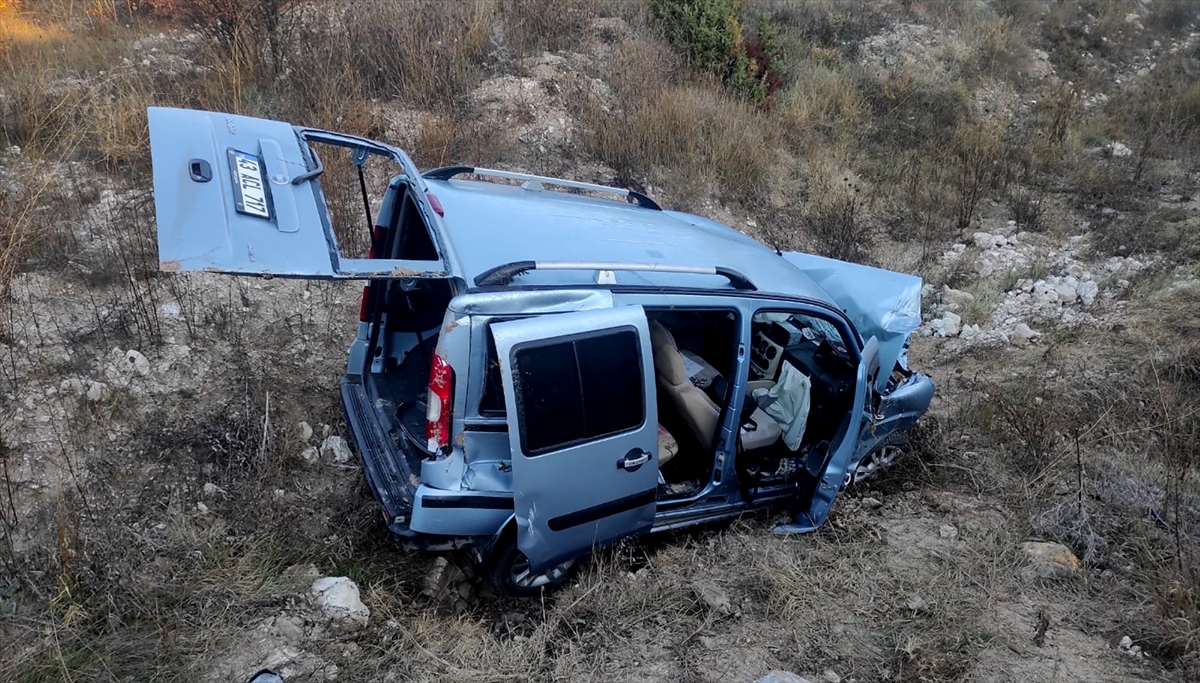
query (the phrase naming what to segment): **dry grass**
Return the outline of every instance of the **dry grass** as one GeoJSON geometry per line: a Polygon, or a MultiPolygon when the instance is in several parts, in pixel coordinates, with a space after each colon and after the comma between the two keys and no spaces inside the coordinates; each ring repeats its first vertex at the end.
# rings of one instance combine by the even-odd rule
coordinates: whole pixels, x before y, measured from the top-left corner
{"type": "MultiPolygon", "coordinates": [[[[1149,207],[1163,181],[1191,193],[1176,171],[1196,146],[1198,97],[1183,60],[1104,108],[1083,109],[1080,94],[1108,87],[1080,52],[1114,55],[1147,41],[1121,28],[1120,3],[1088,3],[1121,45],[1099,47],[1079,3],[1000,3],[1000,12],[919,1],[900,9],[848,1],[746,3],[746,21],[766,14],[785,44],[785,84],[768,109],[737,101],[715,80],[690,72],[650,28],[644,4],[578,0],[224,4],[239,8],[288,8],[223,38],[213,33],[172,49],[188,63],[141,67],[156,33],[182,35],[171,14],[129,14],[127,3],[46,4],[34,15],[0,2],[0,139],[23,150],[0,160],[0,293],[3,297],[0,430],[17,433],[16,399],[32,391],[64,411],[47,452],[64,488],[43,506],[17,514],[26,444],[0,443],[0,564],[18,588],[0,582],[0,606],[19,610],[1,619],[0,680],[180,680],[223,662],[257,621],[305,592],[288,568],[308,563],[358,580],[375,616],[355,642],[367,656],[342,657],[343,641],[310,645],[352,679],[391,674],[410,680],[749,680],[771,667],[814,675],[828,667],[861,680],[956,680],[971,675],[983,651],[1005,647],[990,624],[998,606],[1026,588],[1015,583],[1016,542],[1036,535],[1070,544],[1089,567],[1087,585],[1038,587],[1034,596],[1079,604],[1072,616],[1107,638],[1131,634],[1186,675],[1200,643],[1195,461],[1197,381],[1193,305],[1152,310],[1137,334],[1104,331],[1057,334],[1029,366],[979,350],[943,359],[939,388],[956,404],[926,422],[916,460],[873,492],[890,507],[870,514],[847,496],[829,528],[808,539],[779,540],[758,517],[724,530],[613,549],[586,565],[574,585],[542,601],[477,600],[466,614],[448,615],[420,592],[427,559],[390,549],[355,475],[328,467],[307,471],[298,460],[297,420],[339,424],[333,393],[356,300],[340,290],[157,277],[149,199],[129,191],[149,184],[144,109],[150,103],[227,110],[384,137],[382,106],[420,112],[410,142],[420,165],[511,162],[528,152],[475,108],[473,89],[494,74],[527,75],[521,59],[544,50],[586,52],[593,18],[625,16],[629,33],[614,28],[613,60],[579,68],[563,102],[578,124],[576,161],[605,163],[629,186],[651,186],[679,206],[753,214],[774,243],[860,260],[915,242],[928,259],[977,224],[980,201],[1003,200],[1024,230],[1052,220],[1033,204],[1070,195],[1096,226],[1098,248],[1187,254],[1196,245],[1195,218],[1149,207]],[[112,347],[160,350],[193,345],[181,387],[149,399],[117,386],[105,402],[43,392],[65,380],[97,377],[112,347]],[[936,71],[864,68],[853,46],[898,20],[946,26],[953,40],[936,71]],[[1029,49],[1047,49],[1058,73],[1079,86],[1037,86],[1025,80],[1029,49]],[[977,95],[1006,87],[1039,103],[1008,117],[981,110],[977,95]],[[965,501],[984,509],[961,512],[964,545],[921,548],[965,501]],[[1084,154],[1111,139],[1123,139],[1137,155],[1124,160],[1084,154]],[[730,599],[730,613],[703,599],[701,584],[714,584],[730,599]],[[1137,219],[1106,224],[1090,213],[1106,206],[1137,219]],[[221,488],[204,515],[195,509],[206,481],[221,488]],[[13,539],[40,527],[42,544],[18,548],[13,539]],[[975,366],[987,384],[948,371],[975,366]],[[1117,621],[1100,613],[1113,604],[1129,608],[1117,621]],[[177,322],[160,313],[168,301],[181,307],[177,322]],[[1003,509],[1003,523],[991,520],[983,502],[1003,509]],[[1149,498],[1125,495],[1129,487],[1161,492],[1149,498]],[[61,283],[76,287],[68,298],[50,296],[61,283]],[[1053,369],[1057,380],[1030,383],[1053,369]]],[[[354,177],[331,167],[326,184],[344,243],[362,228],[354,177]]],[[[984,283],[965,321],[980,322],[994,309],[995,283],[984,283]]],[[[1169,2],[1145,23],[1175,31],[1169,2]]]]}
{"type": "Polygon", "coordinates": [[[685,201],[708,189],[707,183],[714,182],[720,195],[732,199],[750,199],[766,192],[766,181],[772,171],[778,137],[768,117],[751,105],[730,99],[717,83],[703,79],[673,79],[677,67],[661,46],[633,41],[622,46],[612,64],[612,80],[617,99],[614,105],[582,84],[572,96],[571,107],[586,131],[583,150],[612,167],[628,182],[642,177],[667,187],[685,201]],[[655,80],[647,80],[646,74],[656,75],[655,80]]]}

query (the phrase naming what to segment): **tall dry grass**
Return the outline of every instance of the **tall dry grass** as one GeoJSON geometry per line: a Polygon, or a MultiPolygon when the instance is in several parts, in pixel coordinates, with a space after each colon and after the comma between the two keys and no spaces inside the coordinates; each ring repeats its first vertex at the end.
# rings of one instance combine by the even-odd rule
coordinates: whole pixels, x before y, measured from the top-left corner
{"type": "MultiPolygon", "coordinates": [[[[1057,3],[1042,17],[1027,3],[1000,3],[1001,14],[966,13],[955,3],[914,3],[905,21],[946,21],[961,39],[946,68],[935,73],[863,70],[851,47],[895,20],[877,4],[844,1],[746,3],[747,21],[765,13],[787,44],[786,82],[769,110],[736,100],[711,79],[691,73],[651,30],[642,4],[584,0],[271,3],[228,0],[219,6],[252,13],[224,38],[212,32],[181,49],[194,67],[173,71],[139,68],[133,44],[161,30],[184,36],[174,13],[131,13],[128,3],[85,3],[103,9],[68,18],[66,0],[33,15],[3,3],[0,16],[0,139],[23,153],[4,157],[0,187],[0,295],[15,277],[35,269],[87,283],[95,325],[76,346],[153,345],[164,341],[157,306],[169,298],[180,300],[195,344],[229,344],[236,378],[225,406],[200,409],[182,394],[147,416],[122,414],[120,406],[82,405],[78,433],[62,450],[76,455],[99,445],[97,486],[67,492],[52,512],[33,521],[54,532],[45,550],[20,558],[7,551],[5,568],[40,592],[42,613],[7,632],[31,646],[0,663],[0,678],[18,680],[164,680],[192,676],[187,663],[211,661],[263,604],[287,599],[283,567],[310,560],[360,579],[376,612],[402,624],[378,659],[358,658],[346,668],[373,675],[388,667],[416,679],[612,677],[610,654],[650,631],[690,657],[705,631],[726,623],[678,577],[731,576],[729,588],[763,619],[791,630],[782,645],[816,667],[815,651],[838,644],[804,615],[842,614],[841,594],[866,589],[945,591],[951,600],[915,621],[852,600],[858,618],[889,619],[879,652],[851,652],[856,673],[868,678],[885,665],[910,677],[961,678],[982,643],[971,622],[985,607],[970,590],[970,567],[954,565],[914,586],[893,575],[866,586],[857,580],[876,558],[877,540],[862,526],[806,546],[754,546],[759,529],[741,527],[712,545],[653,555],[662,566],[640,590],[619,583],[639,561],[614,553],[596,563],[515,642],[489,631],[510,605],[487,603],[480,613],[448,620],[419,597],[420,563],[385,548],[356,491],[332,490],[278,504],[263,492],[307,482],[294,457],[299,444],[281,419],[264,419],[268,393],[301,396],[327,421],[336,421],[328,377],[312,377],[295,367],[294,339],[332,333],[298,313],[278,316],[279,338],[253,339],[243,311],[253,292],[237,284],[214,306],[201,305],[192,284],[160,282],[154,273],[153,224],[145,197],[122,195],[98,214],[87,212],[100,195],[74,173],[119,191],[149,186],[144,108],[152,103],[231,111],[379,136],[386,134],[377,106],[397,106],[422,112],[412,151],[422,166],[512,159],[514,153],[469,97],[483,78],[522,71],[521,58],[545,50],[577,50],[592,19],[607,13],[628,17],[631,37],[620,41],[610,67],[568,93],[567,104],[579,123],[579,160],[603,162],[630,186],[651,185],[684,207],[709,208],[720,202],[776,231],[774,244],[867,261],[874,246],[919,243],[928,258],[975,225],[981,201],[1060,191],[1136,214],[1152,194],[1143,186],[1195,144],[1197,95],[1182,70],[1159,91],[1131,93],[1097,114],[1085,112],[1078,93],[1103,86],[1088,79],[1081,50],[1099,49],[1078,28],[1086,18],[1076,2],[1057,3]],[[1084,85],[1037,91],[1038,106],[1022,121],[984,116],[971,99],[983,86],[1003,81],[1023,89],[1024,52],[1033,46],[1048,49],[1061,75],[1084,85]],[[229,522],[214,526],[175,509],[170,534],[158,535],[145,523],[170,504],[195,503],[184,481],[215,480],[228,495],[212,506],[229,522]],[[1117,136],[1133,141],[1139,156],[1127,163],[1083,156],[1083,147],[1117,136]],[[113,424],[130,424],[128,451],[103,446],[113,424]],[[616,629],[594,643],[579,619],[616,629]],[[140,473],[166,466],[178,475],[143,484],[140,473]],[[123,512],[118,520],[94,513],[107,505],[123,512]]],[[[1154,368],[1145,363],[1176,342],[1169,336],[1106,369],[1108,381],[1056,395],[998,385],[987,410],[973,402],[938,453],[958,455],[921,475],[946,486],[966,484],[937,470],[979,477],[988,466],[961,454],[962,436],[992,435],[1005,476],[987,472],[1004,496],[1036,479],[1041,493],[1053,476],[1075,476],[1073,450],[1061,450],[1072,405],[1103,405],[1111,424],[1084,438],[1084,486],[1101,499],[1110,484],[1101,451],[1119,450],[1131,476],[1163,487],[1167,530],[1140,511],[1088,502],[1088,528],[1058,526],[1058,516],[1036,527],[1094,558],[1109,553],[1138,567],[1129,583],[1153,612],[1129,617],[1163,657],[1180,662],[1197,650],[1197,548],[1185,532],[1194,524],[1195,358],[1182,355],[1154,368]]],[[[1128,222],[1098,235],[1100,246],[1168,244],[1128,222]]],[[[1014,537],[987,537],[988,567],[1002,567],[1014,537]]],[[[1016,495],[1014,507],[1041,519],[1036,502],[1016,495]]],[[[354,184],[338,203],[358,210],[354,184]]],[[[5,369],[5,387],[32,380],[5,369]]]]}

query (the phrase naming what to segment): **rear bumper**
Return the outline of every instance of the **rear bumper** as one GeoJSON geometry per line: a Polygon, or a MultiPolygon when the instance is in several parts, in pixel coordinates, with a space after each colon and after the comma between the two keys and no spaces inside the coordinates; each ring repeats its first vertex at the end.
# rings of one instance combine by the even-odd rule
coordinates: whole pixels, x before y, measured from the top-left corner
{"type": "Polygon", "coordinates": [[[367,482],[373,496],[382,508],[383,518],[396,543],[404,548],[422,550],[449,550],[482,545],[490,541],[491,536],[464,536],[433,534],[411,530],[410,524],[419,477],[409,465],[409,454],[400,450],[409,446],[405,439],[392,440],[380,425],[360,376],[346,375],[339,384],[344,415],[367,482]]]}

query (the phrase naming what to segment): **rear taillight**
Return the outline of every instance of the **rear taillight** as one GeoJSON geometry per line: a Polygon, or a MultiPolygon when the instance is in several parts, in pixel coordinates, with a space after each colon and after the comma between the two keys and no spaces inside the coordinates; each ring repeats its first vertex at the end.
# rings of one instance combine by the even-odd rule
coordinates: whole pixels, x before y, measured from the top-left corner
{"type": "Polygon", "coordinates": [[[369,315],[368,306],[370,289],[370,285],[366,285],[363,290],[360,305],[360,322],[369,322],[368,315],[369,315]]]}
{"type": "Polygon", "coordinates": [[[432,208],[439,217],[444,217],[444,210],[438,198],[432,192],[427,192],[426,195],[429,202],[432,208]]]}
{"type": "MultiPolygon", "coordinates": [[[[370,293],[370,286],[369,284],[364,287],[360,303],[360,322],[368,322],[370,293]]],[[[375,226],[372,235],[371,244],[368,255],[369,260],[376,258],[376,245],[379,241],[382,230],[382,226],[375,226]]]]}
{"type": "Polygon", "coordinates": [[[440,452],[449,447],[452,403],[453,369],[445,360],[435,353],[431,365],[428,392],[426,435],[429,452],[440,452]]]}

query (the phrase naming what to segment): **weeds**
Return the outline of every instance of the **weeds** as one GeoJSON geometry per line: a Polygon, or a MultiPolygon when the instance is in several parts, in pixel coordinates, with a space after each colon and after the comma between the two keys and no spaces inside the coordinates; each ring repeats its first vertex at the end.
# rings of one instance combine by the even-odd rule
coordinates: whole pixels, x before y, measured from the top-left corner
{"type": "Polygon", "coordinates": [[[826,170],[815,175],[805,212],[806,226],[816,241],[818,250],[824,255],[843,260],[863,262],[871,252],[873,237],[869,227],[864,220],[864,201],[860,187],[847,176],[836,180],[837,174],[826,170]]]}
{"type": "MultiPolygon", "coordinates": [[[[995,633],[979,631],[998,611],[1018,533],[1061,540],[1092,568],[1113,570],[1153,613],[1128,619],[1159,656],[1183,669],[1200,646],[1195,441],[1196,359],[1177,339],[1196,330],[1183,305],[1138,328],[1150,340],[1121,362],[1104,357],[1125,344],[1118,332],[1022,350],[1042,357],[1013,378],[1002,375],[1021,361],[975,350],[955,360],[981,364],[987,392],[950,376],[936,378],[945,397],[968,397],[918,429],[911,475],[938,488],[911,497],[895,478],[882,487],[889,513],[866,514],[849,502],[820,534],[780,540],[752,520],[724,533],[631,554],[626,547],[602,554],[560,595],[522,606],[482,599],[468,615],[448,617],[418,596],[422,560],[390,550],[355,477],[301,463],[296,421],[338,423],[331,387],[339,372],[357,290],[157,277],[144,108],[150,104],[191,106],[283,119],[383,138],[400,136],[422,166],[520,161],[528,151],[479,110],[475,88],[494,75],[535,76],[527,56],[550,50],[565,62],[551,99],[575,118],[566,162],[603,162],[622,183],[659,188],[672,204],[755,216],[783,244],[859,261],[912,248],[926,264],[978,220],[980,201],[1001,200],[1021,230],[1055,230],[1058,193],[1069,193],[1089,220],[1100,252],[1187,251],[1194,220],[1183,205],[1152,209],[1165,179],[1196,147],[1200,96],[1183,55],[1101,106],[1082,100],[1110,87],[1097,64],[1195,17],[1179,3],[1156,3],[1140,37],[1128,28],[1119,2],[997,3],[998,12],[950,3],[902,3],[655,0],[646,4],[582,0],[298,3],[286,0],[113,1],[81,3],[0,3],[0,321],[0,564],[17,587],[0,584],[0,630],[17,645],[0,655],[0,680],[192,679],[265,610],[305,592],[290,568],[308,563],[356,577],[376,616],[360,642],[380,643],[370,657],[345,659],[346,674],[390,672],[413,679],[623,678],[645,661],[668,662],[645,678],[701,679],[770,662],[816,672],[834,664],[858,680],[948,680],[971,676],[995,633]],[[944,509],[923,501],[963,489],[1006,510],[1005,529],[962,527],[969,556],[950,544],[916,556],[938,531],[910,526],[944,509]],[[938,68],[869,64],[859,56],[897,19],[951,30],[951,49],[937,53],[938,68]],[[105,375],[113,346],[142,348],[179,383],[162,392],[105,375]],[[1060,79],[1035,86],[1025,63],[1032,49],[1045,49],[1060,79]],[[708,644],[744,634],[757,660],[707,652],[708,644]],[[709,578],[729,596],[737,617],[706,604],[695,585],[709,578]],[[986,107],[996,83],[1021,97],[1012,117],[986,107]],[[158,30],[183,63],[152,59],[158,30]],[[1130,145],[1129,158],[1087,153],[1116,139],[1130,145]],[[1085,342],[1090,367],[1080,370],[1059,362],[1085,342]],[[387,114],[398,108],[417,123],[389,129],[387,114]],[[38,426],[52,434],[44,445],[21,441],[38,426]],[[55,487],[39,507],[31,482],[55,487]],[[527,615],[518,629],[502,630],[514,609],[527,615]],[[91,398],[84,380],[111,384],[91,398]],[[25,469],[42,458],[54,476],[25,469]],[[1139,495],[1121,498],[1128,479],[1139,495]]],[[[357,188],[332,156],[323,182],[340,242],[352,253],[365,247],[357,188]]],[[[990,317],[1004,283],[988,282],[961,315],[968,324],[990,317]]]]}

